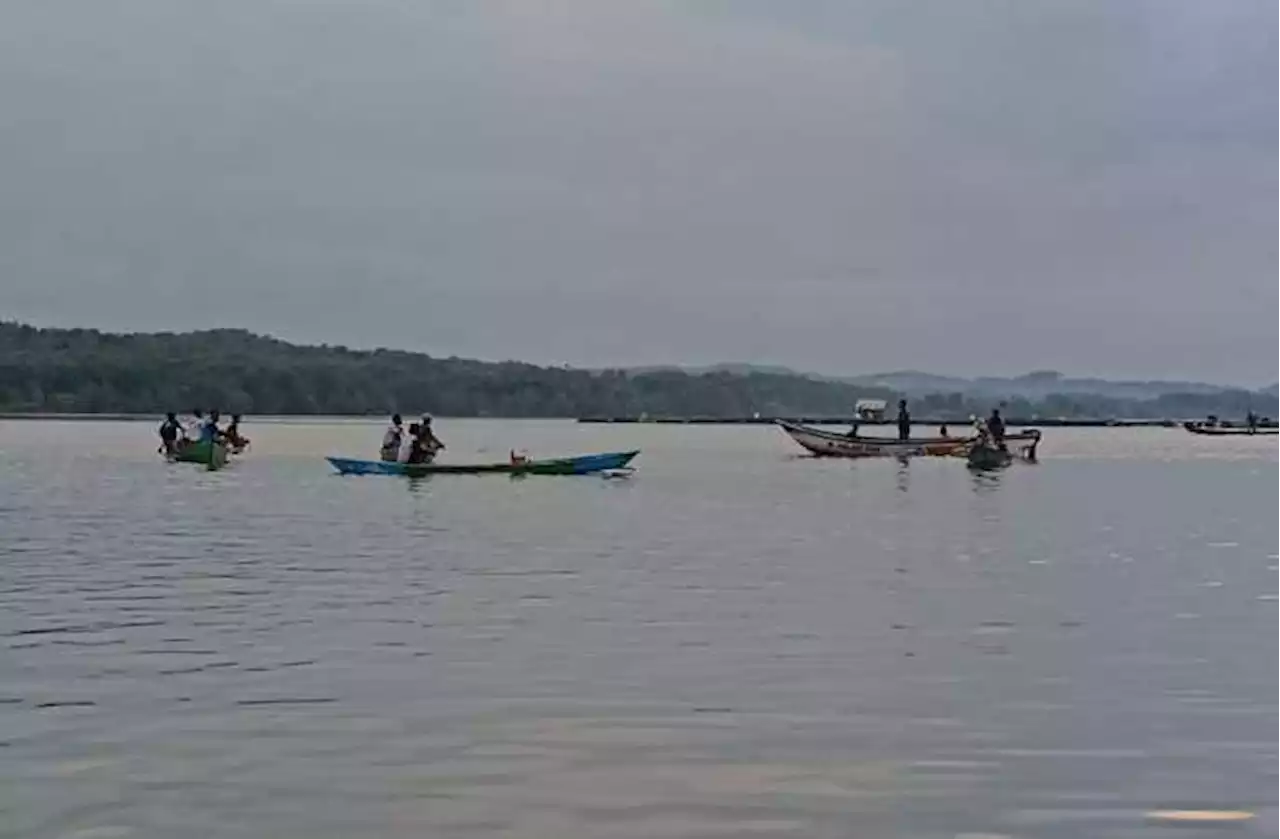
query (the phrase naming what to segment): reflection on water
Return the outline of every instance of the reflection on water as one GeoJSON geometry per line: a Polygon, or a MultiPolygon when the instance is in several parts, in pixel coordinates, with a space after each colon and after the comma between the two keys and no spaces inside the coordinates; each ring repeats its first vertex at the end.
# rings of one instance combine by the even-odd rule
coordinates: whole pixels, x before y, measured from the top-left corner
{"type": "MultiPolygon", "coordinates": [[[[1003,470],[987,470],[971,469],[967,471],[971,478],[971,482],[974,492],[981,495],[994,493],[1000,488],[1003,470]]],[[[1015,464],[1008,468],[1023,466],[1029,466],[1030,464],[1015,464]]]]}
{"type": "Polygon", "coordinates": [[[149,425],[0,424],[0,837],[415,836],[1183,836],[1276,834],[1276,467],[1273,447],[1233,440],[1229,449],[1123,432],[1047,434],[1040,465],[976,473],[954,458],[862,462],[794,458],[786,438],[769,428],[583,427],[565,423],[448,423],[456,458],[517,447],[545,456],[642,446],[635,480],[434,476],[415,481],[331,476],[320,454],[364,454],[379,438],[380,423],[258,425],[252,455],[215,474],[156,462],[149,425]]]}

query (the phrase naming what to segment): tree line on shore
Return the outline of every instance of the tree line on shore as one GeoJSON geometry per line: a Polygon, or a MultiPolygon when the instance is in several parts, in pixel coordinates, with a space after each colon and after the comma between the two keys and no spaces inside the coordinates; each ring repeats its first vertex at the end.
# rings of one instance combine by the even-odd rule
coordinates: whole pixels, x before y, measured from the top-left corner
{"type": "MultiPolygon", "coordinates": [[[[374,415],[398,411],[426,411],[445,416],[470,417],[684,416],[720,417],[809,415],[847,417],[859,399],[884,399],[892,405],[900,395],[890,390],[774,372],[595,371],[431,356],[395,350],[354,350],[339,346],[301,346],[240,330],[225,329],[183,333],[112,334],[90,329],[55,329],[0,322],[0,411],[12,413],[160,413],[201,407],[246,414],[374,415]]],[[[911,397],[912,413],[918,418],[957,418],[985,414],[995,403],[1003,404],[1006,416],[1022,418],[1175,418],[1243,416],[1249,410],[1271,417],[1278,415],[1275,392],[1225,389],[1214,393],[1166,393],[1149,400],[1119,399],[1099,395],[1054,393],[1038,399],[945,393],[911,397]]]]}

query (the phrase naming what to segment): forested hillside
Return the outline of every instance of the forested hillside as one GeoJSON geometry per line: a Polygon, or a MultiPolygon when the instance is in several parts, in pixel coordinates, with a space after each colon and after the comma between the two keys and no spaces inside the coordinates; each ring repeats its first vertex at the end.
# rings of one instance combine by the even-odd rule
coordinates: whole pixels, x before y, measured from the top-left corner
{"type": "MultiPolygon", "coordinates": [[[[847,415],[858,398],[896,399],[891,390],[772,372],[592,371],[537,366],[515,362],[493,363],[381,349],[364,352],[336,346],[299,346],[237,329],[186,333],[114,334],[85,329],[45,329],[7,322],[0,325],[0,412],[111,412],[156,413],[201,407],[254,414],[381,414],[393,411],[426,411],[445,416],[563,417],[589,415],[650,416],[847,415]]],[[[1211,413],[1236,417],[1249,409],[1276,416],[1276,395],[1239,390],[1213,394],[1167,394],[1155,400],[1126,400],[1078,394],[1051,394],[1040,400],[1006,399],[1008,415],[1020,417],[1196,417],[1211,413]]],[[[956,417],[984,411],[999,397],[950,393],[912,397],[915,415],[956,417]]]]}
{"type": "Polygon", "coordinates": [[[693,376],[678,372],[631,374],[551,368],[513,362],[492,363],[388,350],[358,351],[332,346],[299,346],[238,330],[120,335],[88,330],[39,329],[15,324],[0,324],[0,411],[157,412],[201,407],[260,414],[379,414],[394,410],[426,410],[445,416],[565,417],[591,413],[737,415],[745,413],[803,411],[847,414],[856,399],[866,394],[890,397],[891,393],[824,383],[797,376],[759,374],[740,376],[725,373],[693,376]]]}

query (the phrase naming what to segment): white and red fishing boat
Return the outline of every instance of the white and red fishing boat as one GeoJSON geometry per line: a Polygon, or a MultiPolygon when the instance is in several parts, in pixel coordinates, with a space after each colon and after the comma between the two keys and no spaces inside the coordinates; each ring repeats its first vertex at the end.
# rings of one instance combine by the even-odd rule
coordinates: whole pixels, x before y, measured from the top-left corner
{"type": "Polygon", "coordinates": [[[1186,422],[1182,424],[1186,430],[1194,434],[1213,436],[1240,436],[1275,435],[1280,434],[1280,429],[1274,426],[1256,424],[1252,426],[1246,425],[1232,425],[1215,422],[1186,422]]]}
{"type": "MultiPolygon", "coordinates": [[[[966,456],[977,440],[977,436],[912,438],[901,440],[894,438],[843,433],[780,421],[778,426],[804,449],[817,456],[848,457],[966,456]]],[[[1041,434],[1039,430],[1027,429],[1022,431],[1005,433],[1004,441],[1008,450],[1027,459],[1034,459],[1041,434]]]]}

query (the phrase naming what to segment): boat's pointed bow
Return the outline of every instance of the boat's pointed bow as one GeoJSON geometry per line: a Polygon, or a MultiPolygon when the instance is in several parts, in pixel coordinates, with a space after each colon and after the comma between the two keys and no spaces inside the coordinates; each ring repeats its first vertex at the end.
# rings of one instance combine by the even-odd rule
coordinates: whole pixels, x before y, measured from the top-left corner
{"type": "Polygon", "coordinates": [[[587,474],[626,467],[639,453],[639,449],[630,451],[581,456],[571,459],[573,473],[587,474]]]}
{"type": "Polygon", "coordinates": [[[340,474],[346,475],[351,474],[364,474],[369,473],[368,462],[354,459],[328,456],[324,459],[340,474]]]}

